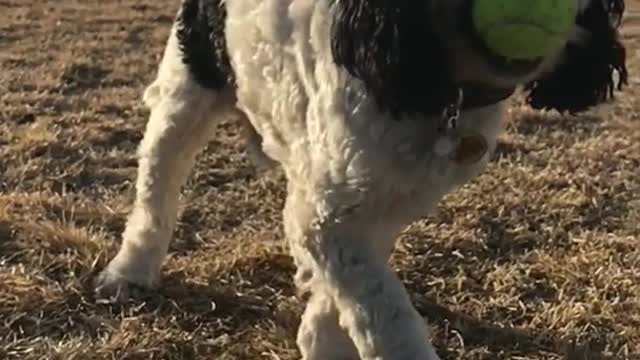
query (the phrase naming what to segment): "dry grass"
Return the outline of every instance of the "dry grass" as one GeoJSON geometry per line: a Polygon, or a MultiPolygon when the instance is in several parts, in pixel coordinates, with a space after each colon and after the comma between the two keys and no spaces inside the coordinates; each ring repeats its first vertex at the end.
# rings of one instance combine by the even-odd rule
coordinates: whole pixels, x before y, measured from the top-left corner
{"type": "MultiPolygon", "coordinates": [[[[279,210],[284,196],[281,177],[256,178],[239,144],[237,126],[225,123],[220,137],[211,143],[184,193],[185,203],[160,292],[119,307],[94,301],[90,287],[91,276],[114,254],[131,200],[136,161],[133,153],[142,133],[146,115],[138,96],[153,76],[177,3],[173,0],[0,0],[0,185],[0,359],[296,359],[294,335],[301,307],[290,284],[293,266],[282,247],[279,210]]],[[[444,359],[640,359],[640,132],[637,76],[632,76],[632,89],[612,107],[576,119],[515,109],[492,165],[483,176],[445,199],[438,213],[407,229],[392,261],[422,312],[433,325],[433,339],[444,359]]],[[[638,50],[639,14],[631,14],[625,28],[628,45],[638,50]]],[[[637,51],[630,51],[633,75],[640,71],[637,51]]]]}

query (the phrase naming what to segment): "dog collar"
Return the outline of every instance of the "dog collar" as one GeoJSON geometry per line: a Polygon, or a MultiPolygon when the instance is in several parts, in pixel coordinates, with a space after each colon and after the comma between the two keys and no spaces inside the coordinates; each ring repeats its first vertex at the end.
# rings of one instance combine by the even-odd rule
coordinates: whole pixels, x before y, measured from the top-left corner
{"type": "Polygon", "coordinates": [[[501,88],[472,84],[465,84],[454,87],[457,90],[451,95],[450,99],[442,110],[442,123],[439,130],[456,129],[456,123],[462,110],[465,110],[493,105],[509,98],[515,91],[515,87],[505,88],[501,88]]]}
{"type": "Polygon", "coordinates": [[[482,134],[474,132],[460,132],[457,128],[457,122],[460,116],[462,110],[493,105],[508,98],[515,92],[515,88],[507,89],[491,88],[480,86],[459,86],[455,94],[442,111],[441,123],[438,127],[438,131],[441,135],[434,145],[434,152],[439,155],[448,157],[450,160],[460,165],[469,165],[480,161],[485,155],[489,148],[488,142],[482,134]]]}
{"type": "Polygon", "coordinates": [[[468,109],[493,105],[506,99],[515,93],[515,87],[501,88],[476,84],[463,84],[458,86],[458,88],[463,94],[463,101],[461,105],[461,109],[468,109]]]}

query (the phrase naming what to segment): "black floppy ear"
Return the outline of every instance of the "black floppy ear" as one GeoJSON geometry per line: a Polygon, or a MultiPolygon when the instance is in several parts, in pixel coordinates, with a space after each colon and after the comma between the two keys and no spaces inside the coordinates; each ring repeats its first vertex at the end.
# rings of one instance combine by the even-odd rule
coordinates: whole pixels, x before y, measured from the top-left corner
{"type": "Polygon", "coordinates": [[[381,108],[396,115],[428,113],[441,110],[450,94],[446,94],[449,75],[448,63],[444,57],[445,52],[429,25],[427,5],[429,1],[401,0],[336,0],[333,4],[333,21],[331,31],[331,47],[335,63],[353,76],[363,81],[368,91],[375,99],[381,108]]]}
{"type": "Polygon", "coordinates": [[[584,111],[613,97],[616,89],[621,90],[623,85],[627,85],[626,53],[625,48],[619,38],[618,28],[625,8],[624,0],[591,0],[586,9],[579,14],[576,20],[576,25],[587,33],[586,39],[578,42],[569,42],[564,51],[564,60],[551,72],[541,78],[526,85],[525,89],[529,91],[527,99],[528,104],[537,109],[555,109],[559,111],[578,112],[584,111]],[[617,85],[614,79],[614,71],[618,73],[618,80],[617,85]]]}

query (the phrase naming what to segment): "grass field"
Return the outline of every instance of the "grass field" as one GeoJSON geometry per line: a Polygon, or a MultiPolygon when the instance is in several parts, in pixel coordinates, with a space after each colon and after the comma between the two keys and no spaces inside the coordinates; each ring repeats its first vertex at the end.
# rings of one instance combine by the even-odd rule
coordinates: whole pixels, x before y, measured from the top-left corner
{"type": "MultiPolygon", "coordinates": [[[[244,152],[236,124],[223,124],[218,137],[210,143],[186,189],[178,227],[159,292],[120,306],[95,301],[91,291],[91,279],[116,251],[132,197],[136,168],[135,149],[141,138],[147,115],[139,96],[153,77],[178,2],[174,0],[0,0],[0,315],[0,359],[257,359],[290,360],[298,357],[294,339],[301,308],[290,281],[294,269],[281,241],[280,212],[284,195],[282,176],[276,173],[262,178],[256,177],[244,152]]],[[[640,67],[640,5],[634,0],[623,29],[630,56],[631,85],[615,104],[578,118],[536,113],[514,106],[491,166],[480,178],[445,198],[437,212],[404,231],[392,261],[422,313],[432,325],[434,342],[443,359],[640,359],[640,108],[638,84],[640,67]]]]}

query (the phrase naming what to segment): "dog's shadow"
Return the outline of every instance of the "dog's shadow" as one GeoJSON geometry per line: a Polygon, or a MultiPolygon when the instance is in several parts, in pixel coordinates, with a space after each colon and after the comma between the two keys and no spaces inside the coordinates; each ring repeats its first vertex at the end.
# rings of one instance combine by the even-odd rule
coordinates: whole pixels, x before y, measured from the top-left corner
{"type": "MultiPolygon", "coordinates": [[[[288,256],[280,254],[272,254],[261,258],[259,263],[245,264],[239,263],[224,270],[223,277],[230,274],[238,274],[249,287],[255,287],[258,283],[262,289],[278,289],[279,295],[270,294],[245,296],[235,289],[231,290],[228,286],[217,286],[213,278],[209,285],[193,283],[182,273],[173,273],[164,277],[162,289],[146,298],[146,310],[161,315],[170,316],[177,311],[182,312],[180,327],[187,329],[195,328],[204,322],[223,322],[236,333],[246,332],[265,319],[273,321],[282,332],[280,336],[289,337],[289,343],[293,344],[303,304],[300,299],[294,301],[293,306],[283,308],[276,304],[282,297],[291,299],[295,297],[295,290],[291,281],[295,269],[292,261],[288,256]]],[[[414,299],[415,306],[426,322],[442,329],[455,330],[463,340],[465,346],[487,349],[497,354],[561,354],[565,360],[581,360],[610,359],[592,344],[578,344],[553,330],[527,329],[499,326],[486,320],[476,318],[428,300],[414,299]]],[[[444,344],[446,335],[440,333],[434,341],[444,359],[453,359],[457,356],[450,348],[453,344],[444,344]]],[[[502,355],[498,358],[513,358],[502,355]]]]}
{"type": "MultiPolygon", "coordinates": [[[[556,330],[542,328],[538,326],[528,327],[516,327],[469,315],[461,310],[454,310],[437,302],[432,296],[431,289],[423,282],[416,283],[411,281],[423,269],[419,264],[417,268],[399,271],[400,278],[408,278],[407,286],[415,307],[434,331],[433,342],[445,360],[461,358],[460,352],[485,348],[500,359],[527,358],[537,358],[546,353],[551,358],[560,358],[564,360],[601,360],[614,358],[604,354],[605,346],[597,339],[568,336],[556,330]]],[[[422,251],[440,254],[428,267],[432,270],[439,269],[442,273],[436,276],[447,277],[447,273],[455,272],[460,260],[452,250],[427,241],[422,250],[419,244],[414,244],[413,255],[419,258],[422,251]]],[[[503,238],[495,246],[485,249],[481,254],[472,249],[466,249],[474,253],[473,258],[478,257],[492,263],[501,263],[507,261],[514,253],[506,249],[509,243],[515,244],[513,251],[517,254],[523,250],[519,247],[537,246],[532,243],[519,244],[507,234],[503,234],[503,238]]],[[[557,291],[542,281],[526,285],[522,290],[523,298],[529,296],[545,301],[553,302],[557,291]]],[[[469,282],[465,281],[464,286],[468,288],[468,297],[474,297],[473,293],[478,292],[478,299],[484,298],[483,281],[480,274],[467,274],[469,282]]],[[[543,279],[545,274],[539,274],[543,279]]]]}
{"type": "Polygon", "coordinates": [[[529,354],[533,353],[562,354],[564,360],[602,360],[615,358],[604,355],[601,348],[594,348],[592,344],[579,344],[572,340],[563,338],[558,332],[551,330],[539,331],[535,333],[531,331],[517,328],[499,326],[483,320],[472,317],[460,312],[452,311],[444,306],[423,300],[414,302],[418,311],[428,322],[458,333],[465,346],[484,347],[498,354],[505,353],[512,353],[509,357],[503,355],[499,358],[513,358],[513,353],[529,354]]]}
{"type": "Polygon", "coordinates": [[[528,112],[515,117],[509,124],[510,131],[518,134],[525,135],[545,134],[553,132],[559,132],[574,136],[581,134],[588,136],[594,131],[604,125],[604,120],[599,116],[588,114],[573,115],[573,116],[552,112],[545,113],[537,112],[528,112]]]}
{"type": "MultiPolygon", "coordinates": [[[[23,309],[23,314],[10,321],[9,328],[28,336],[46,336],[51,339],[60,339],[74,334],[99,338],[116,327],[120,317],[139,318],[141,322],[151,321],[155,318],[169,319],[184,331],[195,332],[200,326],[216,327],[214,333],[223,334],[231,330],[235,334],[251,334],[252,329],[267,319],[274,324],[281,333],[273,334],[274,338],[293,346],[295,335],[303,305],[300,300],[293,300],[289,307],[282,307],[279,300],[296,298],[291,280],[295,268],[290,258],[279,253],[260,258],[259,263],[245,264],[239,263],[224,270],[224,274],[216,274],[216,278],[204,283],[193,282],[183,272],[174,272],[164,276],[162,286],[158,291],[139,294],[137,298],[123,304],[99,304],[93,300],[92,276],[82,279],[84,290],[69,292],[59,299],[30,299],[28,309],[23,309]],[[247,289],[239,289],[218,280],[233,274],[240,276],[247,289]],[[47,319],[41,323],[33,319],[47,319]],[[279,294],[272,293],[275,288],[279,294]]],[[[607,359],[599,350],[573,344],[568,340],[562,339],[559,333],[550,330],[536,331],[497,326],[487,321],[475,318],[430,301],[414,299],[417,310],[425,317],[425,321],[440,328],[455,330],[461,337],[466,346],[484,347],[496,353],[546,353],[565,354],[565,360],[607,359]]],[[[445,340],[440,336],[434,340],[444,359],[455,359],[455,355],[448,356],[451,345],[442,345],[445,340]]],[[[221,340],[220,344],[210,343],[211,351],[226,351],[229,344],[221,340]]],[[[0,305],[0,312],[7,313],[11,310],[0,305]]]]}

